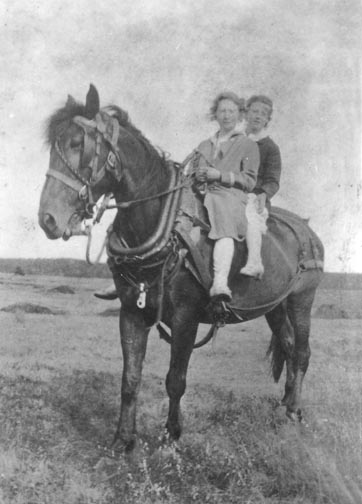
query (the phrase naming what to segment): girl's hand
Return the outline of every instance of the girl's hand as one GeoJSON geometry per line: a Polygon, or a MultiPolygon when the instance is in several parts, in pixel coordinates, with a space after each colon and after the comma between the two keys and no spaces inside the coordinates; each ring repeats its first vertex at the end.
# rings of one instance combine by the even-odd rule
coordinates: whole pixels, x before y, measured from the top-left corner
{"type": "Polygon", "coordinates": [[[199,169],[196,177],[198,181],[203,182],[208,182],[219,181],[221,177],[220,171],[212,167],[203,167],[199,169]]]}

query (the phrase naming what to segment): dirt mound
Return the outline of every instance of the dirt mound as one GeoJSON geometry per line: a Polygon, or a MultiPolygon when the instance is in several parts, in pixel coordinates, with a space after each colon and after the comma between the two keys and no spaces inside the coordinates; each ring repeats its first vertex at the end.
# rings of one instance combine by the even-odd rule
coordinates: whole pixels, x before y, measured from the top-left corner
{"type": "Polygon", "coordinates": [[[48,292],[53,293],[71,294],[75,294],[75,293],[74,289],[66,285],[62,285],[58,286],[48,290],[48,292]]]}
{"type": "Polygon", "coordinates": [[[115,316],[119,316],[120,308],[110,308],[103,311],[104,312],[99,313],[99,316],[106,317],[115,316]]]}
{"type": "Polygon", "coordinates": [[[0,312],[1,311],[12,313],[17,313],[21,312],[26,313],[60,315],[66,313],[61,310],[54,310],[49,308],[45,306],[29,303],[17,303],[1,308],[0,312]]]}
{"type": "Polygon", "coordinates": [[[349,319],[350,317],[346,311],[339,307],[334,304],[321,304],[317,309],[314,314],[314,318],[327,319],[349,319]]]}

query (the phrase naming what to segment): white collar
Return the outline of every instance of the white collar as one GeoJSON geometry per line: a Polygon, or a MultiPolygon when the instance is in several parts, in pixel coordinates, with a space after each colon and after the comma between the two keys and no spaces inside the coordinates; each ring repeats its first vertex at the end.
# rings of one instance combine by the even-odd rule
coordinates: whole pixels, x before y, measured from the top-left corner
{"type": "Polygon", "coordinates": [[[232,131],[221,137],[220,136],[220,130],[215,133],[210,139],[212,143],[216,145],[225,142],[229,140],[234,136],[241,135],[239,134],[245,135],[245,130],[241,127],[236,126],[232,131]]]}
{"type": "Polygon", "coordinates": [[[266,129],[265,128],[260,131],[261,132],[255,133],[251,133],[247,134],[248,137],[256,142],[262,139],[267,137],[268,135],[268,133],[266,129]]]}

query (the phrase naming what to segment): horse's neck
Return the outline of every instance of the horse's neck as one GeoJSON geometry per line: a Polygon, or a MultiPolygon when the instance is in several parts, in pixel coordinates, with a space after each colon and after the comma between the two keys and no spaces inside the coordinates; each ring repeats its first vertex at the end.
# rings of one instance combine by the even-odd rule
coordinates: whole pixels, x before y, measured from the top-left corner
{"type": "Polygon", "coordinates": [[[149,200],[131,205],[128,209],[120,209],[117,214],[114,224],[114,230],[120,234],[127,243],[128,246],[135,246],[140,244],[146,240],[154,231],[159,222],[163,199],[156,196],[166,190],[167,190],[169,182],[170,176],[165,170],[156,183],[154,176],[146,170],[142,171],[135,170],[127,170],[123,177],[118,190],[115,194],[115,198],[118,204],[127,201],[133,201],[145,198],[150,198],[149,200]]]}

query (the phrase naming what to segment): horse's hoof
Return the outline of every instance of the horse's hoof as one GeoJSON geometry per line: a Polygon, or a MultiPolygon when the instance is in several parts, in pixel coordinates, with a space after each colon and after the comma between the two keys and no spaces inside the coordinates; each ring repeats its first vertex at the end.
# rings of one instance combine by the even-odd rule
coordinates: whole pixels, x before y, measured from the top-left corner
{"type": "Polygon", "coordinates": [[[113,459],[119,459],[125,452],[125,450],[122,450],[118,448],[113,448],[113,445],[110,446],[98,444],[97,447],[98,451],[99,451],[101,456],[113,459]]]}
{"type": "Polygon", "coordinates": [[[287,417],[294,423],[301,423],[303,418],[302,416],[301,409],[297,409],[297,411],[291,411],[287,409],[286,414],[287,417]]]}
{"type": "Polygon", "coordinates": [[[103,445],[98,444],[97,447],[103,456],[110,457],[108,458],[118,459],[124,455],[129,453],[133,451],[136,443],[135,439],[126,442],[118,438],[115,438],[112,443],[111,446],[103,445]]]}
{"type": "Polygon", "coordinates": [[[176,441],[180,438],[182,431],[181,425],[170,427],[166,425],[164,434],[162,440],[165,443],[171,443],[176,441]]]}

